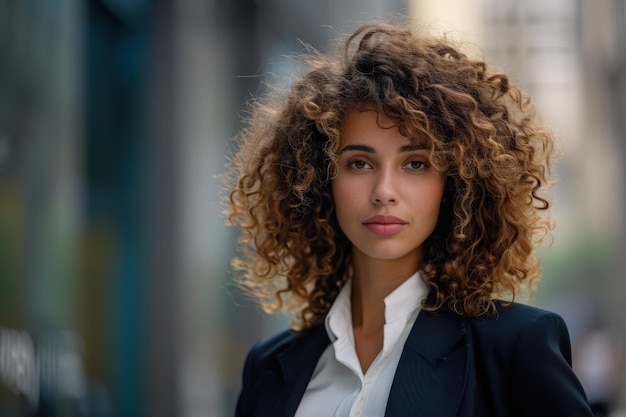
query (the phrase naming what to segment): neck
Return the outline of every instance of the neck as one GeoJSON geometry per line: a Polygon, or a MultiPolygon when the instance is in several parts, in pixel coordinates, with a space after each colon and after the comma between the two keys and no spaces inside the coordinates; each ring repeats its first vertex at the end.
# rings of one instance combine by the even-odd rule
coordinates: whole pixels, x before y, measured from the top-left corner
{"type": "Polygon", "coordinates": [[[351,306],[353,323],[353,327],[360,327],[365,331],[377,332],[383,327],[385,320],[385,310],[384,299],[419,269],[419,261],[403,259],[383,260],[370,258],[357,251],[353,255],[353,272],[351,306]]]}
{"type": "Polygon", "coordinates": [[[374,259],[366,256],[355,249],[353,253],[353,271],[351,303],[352,322],[355,344],[355,348],[363,373],[367,372],[371,364],[382,349],[384,345],[385,308],[384,299],[418,269],[419,263],[414,255],[412,259],[386,260],[374,259]]]}

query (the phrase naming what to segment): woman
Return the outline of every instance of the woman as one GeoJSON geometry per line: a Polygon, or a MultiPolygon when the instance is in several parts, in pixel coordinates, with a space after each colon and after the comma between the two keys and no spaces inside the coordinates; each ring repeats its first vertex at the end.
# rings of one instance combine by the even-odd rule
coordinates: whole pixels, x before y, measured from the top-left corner
{"type": "Polygon", "coordinates": [[[234,261],[240,285],[256,297],[267,312],[286,311],[295,314],[294,328],[255,345],[246,360],[237,416],[591,416],[585,395],[571,368],[569,336],[563,320],[554,313],[515,303],[516,296],[539,280],[539,266],[535,251],[551,227],[545,214],[550,204],[541,193],[548,184],[550,162],[553,157],[553,135],[536,121],[529,99],[501,73],[488,71],[486,63],[468,58],[446,40],[423,37],[401,26],[369,23],[355,32],[336,55],[309,54],[307,73],[284,92],[255,103],[227,177],[230,181],[229,222],[241,228],[240,257],[234,261]]]}

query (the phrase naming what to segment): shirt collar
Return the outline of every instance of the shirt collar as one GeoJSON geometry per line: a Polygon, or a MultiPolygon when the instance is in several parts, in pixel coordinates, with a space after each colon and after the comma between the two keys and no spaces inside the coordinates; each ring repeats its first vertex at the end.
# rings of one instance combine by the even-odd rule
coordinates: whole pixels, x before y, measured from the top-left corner
{"type": "Polygon", "coordinates": [[[421,277],[419,270],[411,276],[393,291],[384,299],[385,307],[385,324],[390,324],[398,320],[403,319],[407,321],[410,315],[421,306],[421,302],[425,299],[428,293],[428,287],[421,277]]]}
{"type": "Polygon", "coordinates": [[[332,305],[325,319],[325,326],[331,342],[335,342],[341,334],[349,334],[351,329],[351,295],[352,280],[351,278],[346,281],[332,305]]]}

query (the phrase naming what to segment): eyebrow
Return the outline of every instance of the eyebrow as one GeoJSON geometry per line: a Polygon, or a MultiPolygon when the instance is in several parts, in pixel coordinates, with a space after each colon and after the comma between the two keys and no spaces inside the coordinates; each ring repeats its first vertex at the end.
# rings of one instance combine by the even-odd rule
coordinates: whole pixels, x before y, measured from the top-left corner
{"type": "MultiPolygon", "coordinates": [[[[352,144],[346,146],[339,151],[339,154],[343,153],[347,151],[358,151],[375,154],[376,152],[375,148],[367,145],[356,144],[352,144]]],[[[411,144],[407,145],[404,145],[399,148],[398,152],[402,153],[414,151],[419,150],[424,150],[430,148],[425,144],[411,144]]]]}

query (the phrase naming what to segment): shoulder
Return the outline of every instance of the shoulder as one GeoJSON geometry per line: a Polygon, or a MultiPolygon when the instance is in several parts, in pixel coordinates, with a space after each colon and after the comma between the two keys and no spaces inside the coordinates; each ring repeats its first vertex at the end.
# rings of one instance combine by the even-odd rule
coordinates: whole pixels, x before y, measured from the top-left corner
{"type": "Polygon", "coordinates": [[[554,312],[522,304],[513,304],[509,306],[498,305],[497,313],[482,320],[478,319],[473,320],[470,328],[474,335],[474,345],[479,353],[481,369],[487,372],[491,379],[510,386],[512,407],[521,415],[544,416],[562,415],[575,416],[592,416],[583,389],[572,368],[571,355],[571,346],[568,329],[563,318],[554,312]]]}
{"type": "Polygon", "coordinates": [[[567,361],[571,361],[571,352],[569,334],[566,324],[561,316],[551,311],[532,306],[516,303],[510,305],[498,302],[496,312],[482,317],[467,319],[466,323],[466,329],[472,338],[479,339],[485,348],[491,347],[505,351],[530,354],[535,349],[552,347],[561,352],[567,361]]]}
{"type": "Polygon", "coordinates": [[[517,303],[508,304],[498,301],[496,304],[496,311],[490,314],[475,318],[470,318],[466,321],[472,326],[478,328],[498,328],[509,329],[514,332],[521,331],[529,326],[533,326],[537,322],[545,322],[550,323],[558,327],[565,326],[563,319],[557,314],[548,310],[528,305],[517,303]]]}
{"type": "Polygon", "coordinates": [[[313,340],[325,336],[325,329],[321,326],[316,326],[297,331],[292,329],[286,330],[258,342],[250,349],[246,362],[246,367],[250,367],[252,372],[260,368],[269,369],[273,369],[278,366],[277,362],[279,357],[286,352],[295,350],[297,351],[299,346],[306,347],[313,340]]]}
{"type": "Polygon", "coordinates": [[[297,330],[288,329],[265,339],[256,342],[249,352],[261,359],[265,359],[269,357],[274,356],[289,347],[300,334],[297,330]]]}
{"type": "MultiPolygon", "coordinates": [[[[294,381],[294,376],[311,368],[311,373],[316,361],[312,362],[302,359],[315,358],[328,342],[328,337],[323,326],[316,326],[299,331],[287,330],[276,335],[258,342],[250,349],[245,362],[243,371],[242,386],[239,396],[235,416],[251,416],[254,409],[271,410],[280,405],[289,391],[284,388],[287,381],[294,381]]],[[[272,415],[282,415],[280,412],[272,415]]]]}
{"type": "Polygon", "coordinates": [[[471,324],[478,328],[483,327],[487,328],[492,327],[501,330],[507,329],[511,332],[515,333],[534,329],[532,328],[552,327],[566,329],[565,323],[561,316],[551,311],[533,306],[518,303],[506,304],[502,302],[496,302],[496,312],[489,315],[473,319],[471,324]]]}
{"type": "Polygon", "coordinates": [[[502,301],[496,301],[497,316],[508,317],[508,319],[519,320],[522,322],[532,321],[538,318],[546,316],[559,317],[558,314],[548,310],[533,306],[514,302],[509,304],[502,301]]]}
{"type": "Polygon", "coordinates": [[[571,348],[567,327],[563,319],[556,313],[536,307],[516,303],[508,304],[497,302],[495,313],[475,318],[462,317],[446,310],[431,313],[427,316],[430,322],[431,335],[436,334],[437,329],[461,329],[462,342],[457,342],[456,346],[468,347],[469,386],[473,387],[472,395],[493,394],[494,387],[499,387],[497,391],[500,403],[508,410],[516,410],[515,416],[552,416],[557,415],[580,416],[592,416],[583,390],[571,366],[571,348]]]}
{"type": "Polygon", "coordinates": [[[447,309],[443,309],[428,313],[430,319],[441,321],[441,320],[461,323],[466,330],[471,331],[518,333],[529,327],[539,326],[543,323],[553,326],[566,328],[564,320],[557,314],[548,310],[524,304],[516,303],[506,303],[502,301],[496,301],[496,309],[491,313],[476,317],[471,317],[461,316],[447,309]]]}
{"type": "Polygon", "coordinates": [[[255,375],[260,368],[271,369],[279,365],[276,362],[279,355],[290,347],[301,333],[292,329],[288,329],[268,338],[259,341],[254,344],[248,353],[245,363],[245,370],[255,375]]]}

